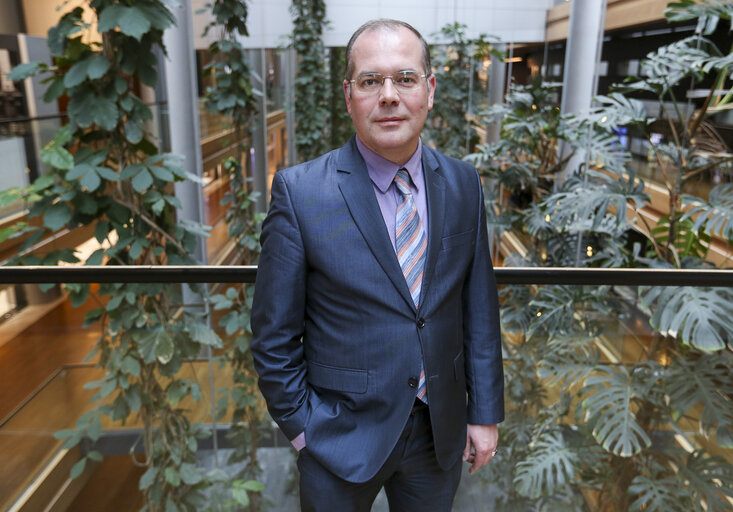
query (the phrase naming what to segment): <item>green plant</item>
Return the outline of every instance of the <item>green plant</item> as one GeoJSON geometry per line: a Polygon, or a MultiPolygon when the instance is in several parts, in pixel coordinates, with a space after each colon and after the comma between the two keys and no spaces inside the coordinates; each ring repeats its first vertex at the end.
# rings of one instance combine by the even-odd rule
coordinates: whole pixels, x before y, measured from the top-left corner
{"type": "MultiPolygon", "coordinates": [[[[228,207],[226,218],[228,236],[236,242],[237,260],[246,264],[255,264],[259,254],[259,226],[265,215],[255,213],[254,204],[258,194],[251,190],[245,177],[242,163],[248,154],[246,136],[254,127],[253,118],[257,111],[256,96],[262,94],[252,87],[253,74],[248,63],[245,50],[236,38],[247,36],[247,6],[245,0],[216,0],[207,5],[214,17],[205,31],[220,29],[220,39],[210,45],[209,50],[214,59],[206,68],[214,76],[215,86],[207,89],[207,105],[212,112],[218,112],[231,118],[238,154],[223,161],[229,180],[229,185],[221,204],[228,207]]],[[[231,407],[232,418],[228,435],[234,448],[228,462],[232,464],[244,462],[241,469],[215,491],[219,500],[260,511],[260,492],[265,487],[256,481],[260,473],[257,455],[259,431],[264,421],[264,408],[257,398],[258,394],[249,346],[251,333],[249,326],[253,286],[229,287],[225,292],[209,297],[214,310],[227,312],[219,319],[219,325],[225,331],[224,352],[219,358],[220,365],[232,370],[232,386],[218,389],[217,419],[222,418],[231,407]]]]}
{"type": "MultiPolygon", "coordinates": [[[[176,22],[165,1],[151,0],[93,0],[88,3],[97,23],[102,43],[86,43],[82,35],[86,27],[80,7],[68,12],[49,32],[49,45],[56,64],[29,63],[17,67],[10,76],[17,81],[39,72],[48,74],[45,100],[52,101],[64,94],[69,96],[68,123],[42,152],[42,158],[53,170],[25,189],[8,192],[7,197],[22,197],[30,204],[29,217],[43,216],[42,226],[17,225],[13,236],[29,235],[14,263],[29,264],[79,261],[70,249],[60,249],[40,259],[24,252],[46,234],[95,222],[95,237],[101,245],[84,264],[146,265],[195,264],[190,255],[201,237],[208,235],[203,225],[176,220],[175,212],[182,204],[171,192],[173,182],[199,179],[183,170],[177,155],[159,153],[145,133],[145,123],[153,115],[133,90],[136,80],[153,87],[157,79],[155,49],[162,48],[163,31],[176,22]]],[[[205,346],[221,347],[221,340],[200,315],[181,309],[181,287],[173,284],[101,284],[99,292],[107,304],[87,314],[85,324],[100,322],[104,329],[91,356],[104,371],[104,378],[86,385],[98,389],[93,399],[101,403],[78,420],[75,429],[57,432],[55,437],[65,440],[64,448],[71,448],[86,438],[96,443],[102,433],[102,417],[124,423],[138,416],[143,423],[144,472],[139,485],[145,496],[144,511],[199,510],[205,505],[204,491],[216,477],[206,473],[195,464],[198,440],[211,434],[202,425],[190,422],[187,407],[202,396],[197,380],[186,377],[184,370],[205,346]]],[[[82,473],[89,460],[98,461],[102,455],[91,449],[71,470],[72,478],[82,473]]],[[[89,295],[88,286],[68,285],[74,306],[83,303],[89,295]]]]}
{"type": "Polygon", "coordinates": [[[293,0],[290,8],[293,20],[292,44],[298,56],[298,61],[295,86],[296,151],[299,162],[310,160],[323,154],[330,150],[328,137],[324,137],[324,125],[328,123],[329,113],[329,97],[332,93],[330,80],[323,78],[329,76],[324,45],[322,39],[323,31],[326,25],[326,5],[324,0],[293,0]]]}
{"type": "MultiPolygon", "coordinates": [[[[641,287],[637,290],[618,287],[506,287],[501,290],[506,362],[506,385],[509,407],[496,462],[489,466],[486,479],[497,482],[496,510],[704,510],[728,510],[733,492],[733,464],[694,446],[693,430],[706,438],[709,447],[733,448],[733,406],[729,374],[733,369],[733,347],[730,342],[733,290],[716,287],[641,287]],[[617,318],[622,328],[633,318],[646,318],[651,332],[647,339],[634,339],[639,355],[633,360],[615,361],[598,348],[605,348],[608,326],[602,318],[617,318]]],[[[644,76],[619,88],[627,93],[654,92],[662,105],[672,107],[661,119],[651,120],[641,102],[617,92],[598,98],[596,107],[582,116],[562,116],[550,100],[557,86],[537,83],[511,91],[505,104],[484,112],[486,120],[503,119],[502,138],[469,156],[488,180],[487,203],[489,223],[500,236],[510,234],[530,247],[526,254],[507,257],[510,265],[711,268],[708,256],[710,237],[717,236],[730,243],[732,189],[728,183],[714,187],[708,199],[682,194],[685,183],[709,169],[728,170],[733,154],[704,128],[706,116],[730,107],[730,97],[713,94],[731,80],[731,49],[724,55],[702,32],[715,29],[720,18],[730,21],[733,9],[723,2],[684,2],[669,4],[669,21],[699,19],[697,35],[651,53],[643,64],[644,76]],[[618,125],[648,137],[653,123],[666,123],[669,142],[650,147],[669,195],[669,214],[653,226],[640,213],[648,201],[643,184],[629,169],[630,154],[615,139],[614,130],[618,125]],[[712,81],[711,92],[687,118],[675,96],[679,87],[705,79],[712,81]],[[565,178],[562,170],[574,154],[586,163],[578,173],[565,178]],[[571,149],[564,160],[556,158],[559,140],[571,149]]]]}
{"type": "Polygon", "coordinates": [[[485,86],[478,76],[478,68],[484,59],[489,57],[491,50],[485,35],[473,40],[466,38],[467,25],[454,23],[442,27],[440,33],[434,34],[445,42],[431,46],[431,59],[437,84],[433,109],[424,131],[426,142],[452,157],[461,157],[479,141],[472,123],[471,115],[475,113],[480,102],[485,96],[485,86]]]}
{"type": "Polygon", "coordinates": [[[344,78],[345,60],[345,47],[331,47],[329,51],[330,91],[330,124],[329,128],[330,138],[330,148],[336,148],[342,146],[348,139],[353,132],[353,125],[350,116],[346,107],[341,85],[344,78]]]}

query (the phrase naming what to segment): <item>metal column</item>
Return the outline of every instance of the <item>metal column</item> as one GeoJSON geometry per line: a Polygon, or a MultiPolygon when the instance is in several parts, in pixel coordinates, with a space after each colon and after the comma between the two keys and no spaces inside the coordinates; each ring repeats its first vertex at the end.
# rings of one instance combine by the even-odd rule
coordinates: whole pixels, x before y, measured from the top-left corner
{"type": "MultiPolygon", "coordinates": [[[[563,86],[561,108],[562,113],[577,113],[586,112],[590,109],[593,96],[596,92],[597,61],[600,55],[606,1],[601,0],[572,1],[563,73],[563,86]]],[[[574,158],[568,164],[563,172],[564,175],[574,172],[582,162],[574,158]]],[[[570,151],[566,146],[561,148],[560,156],[566,156],[570,151]]]]}
{"type": "MultiPolygon", "coordinates": [[[[191,7],[190,2],[182,2],[179,6],[171,9],[177,20],[177,24],[164,32],[163,40],[169,56],[165,61],[166,86],[171,144],[171,152],[184,156],[183,169],[197,176],[202,177],[202,164],[199,123],[194,41],[191,7]]],[[[175,183],[175,195],[181,200],[182,208],[178,212],[178,218],[205,224],[203,193],[201,184],[188,181],[175,183]]],[[[207,264],[206,241],[200,238],[193,256],[200,264],[207,264]]]]}
{"type": "MultiPolygon", "coordinates": [[[[491,64],[489,68],[488,105],[490,106],[503,103],[504,99],[504,93],[506,69],[506,64],[504,58],[498,57],[492,53],[491,58],[491,64]]],[[[498,120],[491,123],[487,126],[487,130],[486,143],[493,143],[499,140],[502,121],[498,120]]],[[[506,50],[506,44],[497,44],[494,48],[498,51],[504,53],[506,50]]]]}
{"type": "Polygon", "coordinates": [[[252,170],[254,190],[259,193],[255,206],[258,212],[266,212],[269,200],[269,196],[267,188],[268,161],[267,146],[267,95],[266,78],[267,74],[265,48],[250,50],[249,54],[251,58],[251,69],[255,70],[261,78],[260,88],[262,92],[258,100],[258,112],[252,133],[253,138],[254,160],[252,170]]]}

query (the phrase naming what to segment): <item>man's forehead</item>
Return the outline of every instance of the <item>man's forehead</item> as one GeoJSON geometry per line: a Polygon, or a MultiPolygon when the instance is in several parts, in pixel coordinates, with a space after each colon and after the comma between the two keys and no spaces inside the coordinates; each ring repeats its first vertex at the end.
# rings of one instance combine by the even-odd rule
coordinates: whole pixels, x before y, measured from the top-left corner
{"type": "Polygon", "coordinates": [[[377,26],[366,30],[358,36],[354,43],[352,52],[356,52],[359,49],[363,49],[374,45],[375,41],[383,43],[392,41],[398,38],[403,39],[402,45],[415,45],[419,50],[420,46],[420,42],[417,36],[411,31],[404,27],[377,26]]]}
{"type": "Polygon", "coordinates": [[[352,58],[355,62],[360,57],[387,57],[383,54],[378,52],[388,46],[391,51],[389,55],[396,54],[401,54],[414,53],[414,57],[422,59],[422,49],[420,41],[416,35],[405,27],[373,27],[360,34],[354,43],[352,51],[352,58]]]}

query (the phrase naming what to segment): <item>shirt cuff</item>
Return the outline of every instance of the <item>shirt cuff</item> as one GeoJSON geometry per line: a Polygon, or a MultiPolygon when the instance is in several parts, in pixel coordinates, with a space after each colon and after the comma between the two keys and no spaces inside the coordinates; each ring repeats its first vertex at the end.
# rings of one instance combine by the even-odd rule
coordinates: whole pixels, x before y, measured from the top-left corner
{"type": "Polygon", "coordinates": [[[301,432],[297,437],[290,441],[292,445],[297,451],[301,451],[306,446],[305,433],[301,432]]]}

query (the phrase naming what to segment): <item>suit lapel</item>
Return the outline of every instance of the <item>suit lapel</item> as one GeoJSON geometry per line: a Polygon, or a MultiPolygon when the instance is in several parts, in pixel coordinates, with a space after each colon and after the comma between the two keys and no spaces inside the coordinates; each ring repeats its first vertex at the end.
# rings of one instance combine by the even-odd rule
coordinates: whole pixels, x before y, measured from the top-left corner
{"type": "Polygon", "coordinates": [[[445,211],[445,184],[444,179],[440,172],[440,166],[430,150],[423,145],[422,161],[427,194],[427,205],[429,220],[428,253],[423,276],[423,281],[421,293],[421,304],[425,302],[434,273],[438,255],[440,251],[445,211]]]}
{"type": "Polygon", "coordinates": [[[358,228],[375,257],[404,300],[414,309],[414,305],[393,247],[383,221],[381,211],[373,190],[373,186],[368,174],[365,164],[356,146],[354,137],[341,150],[337,164],[339,188],[350,212],[358,228]]]}

